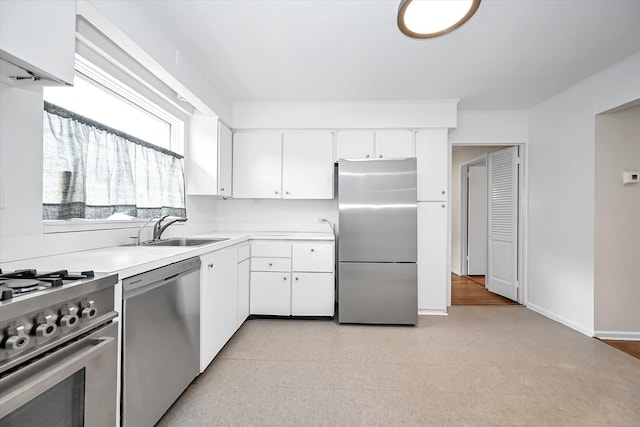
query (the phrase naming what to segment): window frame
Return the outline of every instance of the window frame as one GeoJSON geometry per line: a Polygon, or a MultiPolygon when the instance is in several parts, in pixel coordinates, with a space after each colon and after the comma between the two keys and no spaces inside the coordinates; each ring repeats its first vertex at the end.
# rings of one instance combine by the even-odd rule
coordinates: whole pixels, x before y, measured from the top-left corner
{"type": "MultiPolygon", "coordinates": [[[[74,72],[82,74],[112,92],[116,96],[122,98],[123,102],[128,102],[170,124],[170,146],[169,150],[184,156],[185,136],[185,122],[168,111],[114,77],[104,70],[95,65],[76,53],[74,72]]],[[[147,223],[148,219],[122,219],[117,220],[74,218],[73,219],[51,220],[43,220],[43,234],[120,229],[138,228],[147,223]]],[[[75,112],[81,114],[83,112],[75,112]]]]}

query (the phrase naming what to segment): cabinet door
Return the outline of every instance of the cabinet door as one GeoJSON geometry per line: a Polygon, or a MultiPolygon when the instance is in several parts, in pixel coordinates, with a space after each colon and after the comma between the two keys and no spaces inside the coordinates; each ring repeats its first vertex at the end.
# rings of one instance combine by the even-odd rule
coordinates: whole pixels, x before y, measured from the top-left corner
{"type": "MultiPolygon", "coordinates": [[[[53,80],[59,84],[73,85],[74,75],[76,17],[76,1],[31,0],[27,1],[4,1],[0,2],[0,55],[12,62],[39,75],[53,80]]],[[[40,83],[46,85],[50,82],[40,80],[40,83]]]]}
{"type": "Polygon", "coordinates": [[[219,161],[218,157],[219,153],[217,149],[216,134],[218,131],[218,122],[216,118],[199,114],[194,114],[189,121],[189,131],[188,154],[185,158],[187,178],[187,194],[192,195],[216,195],[218,191],[218,167],[219,161]]]}
{"type": "Polygon", "coordinates": [[[448,197],[449,154],[448,139],[448,132],[446,128],[440,129],[429,129],[416,132],[417,181],[417,187],[418,201],[446,201],[448,197]]]}
{"type": "Polygon", "coordinates": [[[346,130],[336,132],[336,160],[343,159],[354,159],[373,158],[374,154],[374,131],[364,130],[346,130]]]}
{"type": "Polygon", "coordinates": [[[302,272],[334,272],[334,246],[333,242],[325,241],[316,241],[314,242],[293,242],[292,265],[292,270],[302,272]]]}
{"type": "Polygon", "coordinates": [[[221,196],[231,197],[232,193],[232,133],[230,129],[220,121],[218,121],[218,170],[217,168],[218,183],[217,194],[221,196]]]}
{"type": "Polygon", "coordinates": [[[334,170],[332,133],[324,131],[318,132],[288,132],[283,134],[283,160],[282,181],[283,199],[333,199],[333,182],[334,170]]]}
{"type": "Polygon", "coordinates": [[[418,202],[418,308],[425,310],[446,311],[447,305],[448,261],[448,210],[445,202],[418,202]]]}
{"type": "Polygon", "coordinates": [[[413,139],[413,133],[408,130],[381,130],[375,132],[375,158],[398,158],[415,157],[415,147],[413,139]]]}
{"type": "Polygon", "coordinates": [[[250,259],[246,259],[237,264],[238,285],[237,296],[237,328],[239,328],[247,318],[249,315],[249,306],[250,284],[250,259]]]}
{"type": "Polygon", "coordinates": [[[303,273],[293,272],[291,307],[291,314],[295,316],[334,316],[334,275],[331,273],[303,273]]]}
{"type": "Polygon", "coordinates": [[[257,272],[252,272],[250,278],[250,313],[260,315],[290,315],[291,291],[290,281],[291,277],[291,273],[257,272]]]}
{"type": "Polygon", "coordinates": [[[282,145],[282,137],[280,133],[243,133],[234,133],[233,140],[233,198],[281,198],[282,145]]]}
{"type": "Polygon", "coordinates": [[[227,248],[205,255],[201,256],[202,265],[201,270],[201,304],[200,323],[201,351],[200,366],[202,372],[237,329],[238,288],[237,283],[237,248],[227,248]]]}

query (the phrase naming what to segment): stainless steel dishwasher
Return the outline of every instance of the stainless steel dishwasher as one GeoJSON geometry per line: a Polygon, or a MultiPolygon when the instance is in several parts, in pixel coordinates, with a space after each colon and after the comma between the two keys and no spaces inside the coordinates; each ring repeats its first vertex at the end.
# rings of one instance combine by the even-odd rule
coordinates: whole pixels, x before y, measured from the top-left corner
{"type": "Polygon", "coordinates": [[[124,279],[122,283],[123,288],[122,419],[122,426],[133,427],[153,426],[199,373],[199,324],[200,320],[199,297],[199,279],[200,259],[195,257],[124,279]]]}

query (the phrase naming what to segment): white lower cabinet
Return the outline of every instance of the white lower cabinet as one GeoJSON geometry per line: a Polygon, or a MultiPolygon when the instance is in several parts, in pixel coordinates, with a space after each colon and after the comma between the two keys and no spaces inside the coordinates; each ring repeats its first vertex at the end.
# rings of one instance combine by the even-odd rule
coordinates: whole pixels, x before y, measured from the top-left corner
{"type": "Polygon", "coordinates": [[[223,249],[201,256],[200,313],[200,369],[202,373],[217,354],[235,332],[238,327],[238,277],[237,246],[223,249]]]}
{"type": "Polygon", "coordinates": [[[255,315],[306,316],[334,316],[334,241],[304,241],[284,242],[252,241],[250,313],[255,315]]]}
{"type": "Polygon", "coordinates": [[[294,316],[334,316],[334,277],[333,273],[304,273],[294,272],[292,275],[293,279],[291,287],[291,314],[294,316]]]}
{"type": "Polygon", "coordinates": [[[447,233],[448,225],[448,210],[445,202],[418,202],[418,309],[427,311],[446,312],[447,304],[448,257],[447,259],[448,245],[447,233]]]}
{"type": "Polygon", "coordinates": [[[250,312],[250,259],[249,244],[238,247],[237,281],[237,328],[239,328],[248,317],[250,312]]]}
{"type": "Polygon", "coordinates": [[[287,272],[251,272],[251,314],[264,315],[290,315],[291,285],[291,274],[287,272]]]}

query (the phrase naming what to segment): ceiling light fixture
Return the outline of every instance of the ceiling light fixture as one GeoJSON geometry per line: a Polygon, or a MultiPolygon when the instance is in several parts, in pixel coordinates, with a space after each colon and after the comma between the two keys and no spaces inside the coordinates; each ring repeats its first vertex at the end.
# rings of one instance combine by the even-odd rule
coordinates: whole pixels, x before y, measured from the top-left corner
{"type": "Polygon", "coordinates": [[[427,38],[434,38],[448,33],[458,28],[471,18],[478,8],[480,4],[480,0],[402,0],[399,7],[397,23],[401,31],[409,37],[422,39],[427,38]]]}

